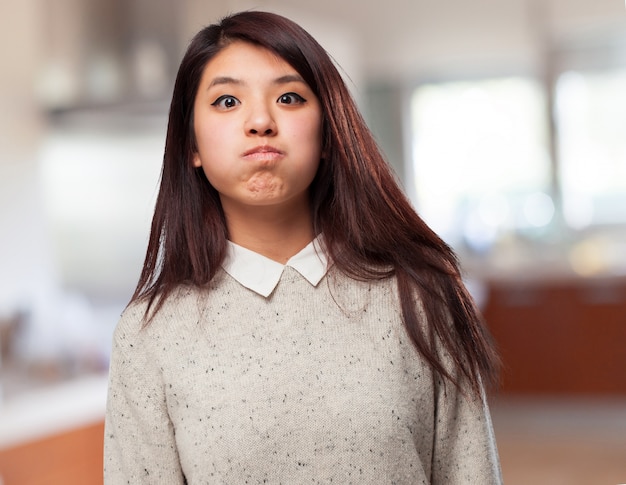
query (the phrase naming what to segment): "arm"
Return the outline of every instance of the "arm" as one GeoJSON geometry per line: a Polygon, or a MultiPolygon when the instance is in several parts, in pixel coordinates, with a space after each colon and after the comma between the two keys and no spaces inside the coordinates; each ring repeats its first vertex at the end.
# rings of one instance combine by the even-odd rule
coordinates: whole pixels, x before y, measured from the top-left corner
{"type": "Polygon", "coordinates": [[[150,356],[147,339],[143,338],[147,331],[142,329],[138,313],[125,312],[115,331],[111,359],[108,396],[105,423],[104,456],[104,485],[156,483],[181,484],[185,483],[177,452],[173,426],[168,415],[161,375],[155,358],[150,356]]]}
{"type": "Polygon", "coordinates": [[[494,434],[489,411],[484,393],[480,396],[473,396],[468,389],[466,396],[450,383],[446,383],[445,388],[440,381],[436,386],[437,392],[435,406],[435,433],[433,449],[432,478],[432,485],[478,484],[482,485],[501,484],[502,480],[494,434]]]}

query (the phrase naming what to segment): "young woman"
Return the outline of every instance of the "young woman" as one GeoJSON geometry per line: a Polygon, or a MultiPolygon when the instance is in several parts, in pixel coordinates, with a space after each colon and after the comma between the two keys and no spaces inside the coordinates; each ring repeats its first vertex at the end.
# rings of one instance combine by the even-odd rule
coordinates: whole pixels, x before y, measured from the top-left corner
{"type": "Polygon", "coordinates": [[[418,217],[396,183],[330,57],[300,26],[275,14],[244,11],[198,32],[182,60],[172,98],[161,182],[146,259],[137,288],[115,331],[106,419],[105,483],[255,483],[488,484],[500,482],[499,463],[482,384],[494,382],[497,359],[473,302],[463,286],[454,254],[418,217]]]}

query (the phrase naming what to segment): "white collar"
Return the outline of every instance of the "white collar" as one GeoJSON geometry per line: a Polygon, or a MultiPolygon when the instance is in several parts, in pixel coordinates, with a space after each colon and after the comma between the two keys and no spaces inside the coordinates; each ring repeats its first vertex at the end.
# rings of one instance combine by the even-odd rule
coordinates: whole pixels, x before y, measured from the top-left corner
{"type": "Polygon", "coordinates": [[[322,238],[318,236],[299,252],[288,260],[285,266],[260,254],[229,241],[227,255],[222,265],[223,269],[243,286],[265,297],[269,296],[277,285],[286,266],[290,266],[297,271],[315,287],[328,271],[328,259],[324,250],[322,238]]]}

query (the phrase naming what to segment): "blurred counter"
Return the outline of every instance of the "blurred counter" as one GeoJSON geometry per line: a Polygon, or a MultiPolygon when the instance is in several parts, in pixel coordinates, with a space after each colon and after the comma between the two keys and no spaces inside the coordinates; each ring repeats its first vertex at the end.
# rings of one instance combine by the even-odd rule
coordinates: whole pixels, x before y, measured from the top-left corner
{"type": "Polygon", "coordinates": [[[80,378],[48,387],[25,391],[4,402],[0,407],[0,484],[5,485],[94,485],[102,482],[104,417],[106,402],[107,376],[95,376],[80,378]]]}
{"type": "Polygon", "coordinates": [[[615,276],[584,278],[557,278],[551,273],[551,277],[541,278],[493,279],[485,282],[485,294],[482,311],[498,346],[503,362],[502,391],[508,394],[583,395],[626,396],[626,374],[623,369],[626,358],[626,278],[615,276]]]}
{"type": "Polygon", "coordinates": [[[51,436],[99,421],[103,421],[106,403],[107,375],[84,377],[43,388],[35,389],[20,393],[0,404],[0,451],[12,447],[51,436]]]}

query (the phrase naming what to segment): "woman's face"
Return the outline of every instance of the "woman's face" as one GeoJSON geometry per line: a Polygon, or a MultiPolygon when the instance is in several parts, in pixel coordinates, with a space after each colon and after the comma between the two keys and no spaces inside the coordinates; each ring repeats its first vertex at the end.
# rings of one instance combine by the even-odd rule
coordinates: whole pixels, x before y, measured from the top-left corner
{"type": "Polygon", "coordinates": [[[318,99],[293,67],[266,49],[241,41],[236,41],[225,48],[208,63],[204,70],[194,104],[194,125],[197,149],[193,159],[194,166],[202,168],[212,186],[219,192],[225,214],[235,210],[245,210],[253,206],[291,207],[306,204],[308,188],[316,173],[321,156],[322,110],[318,99]]]}

